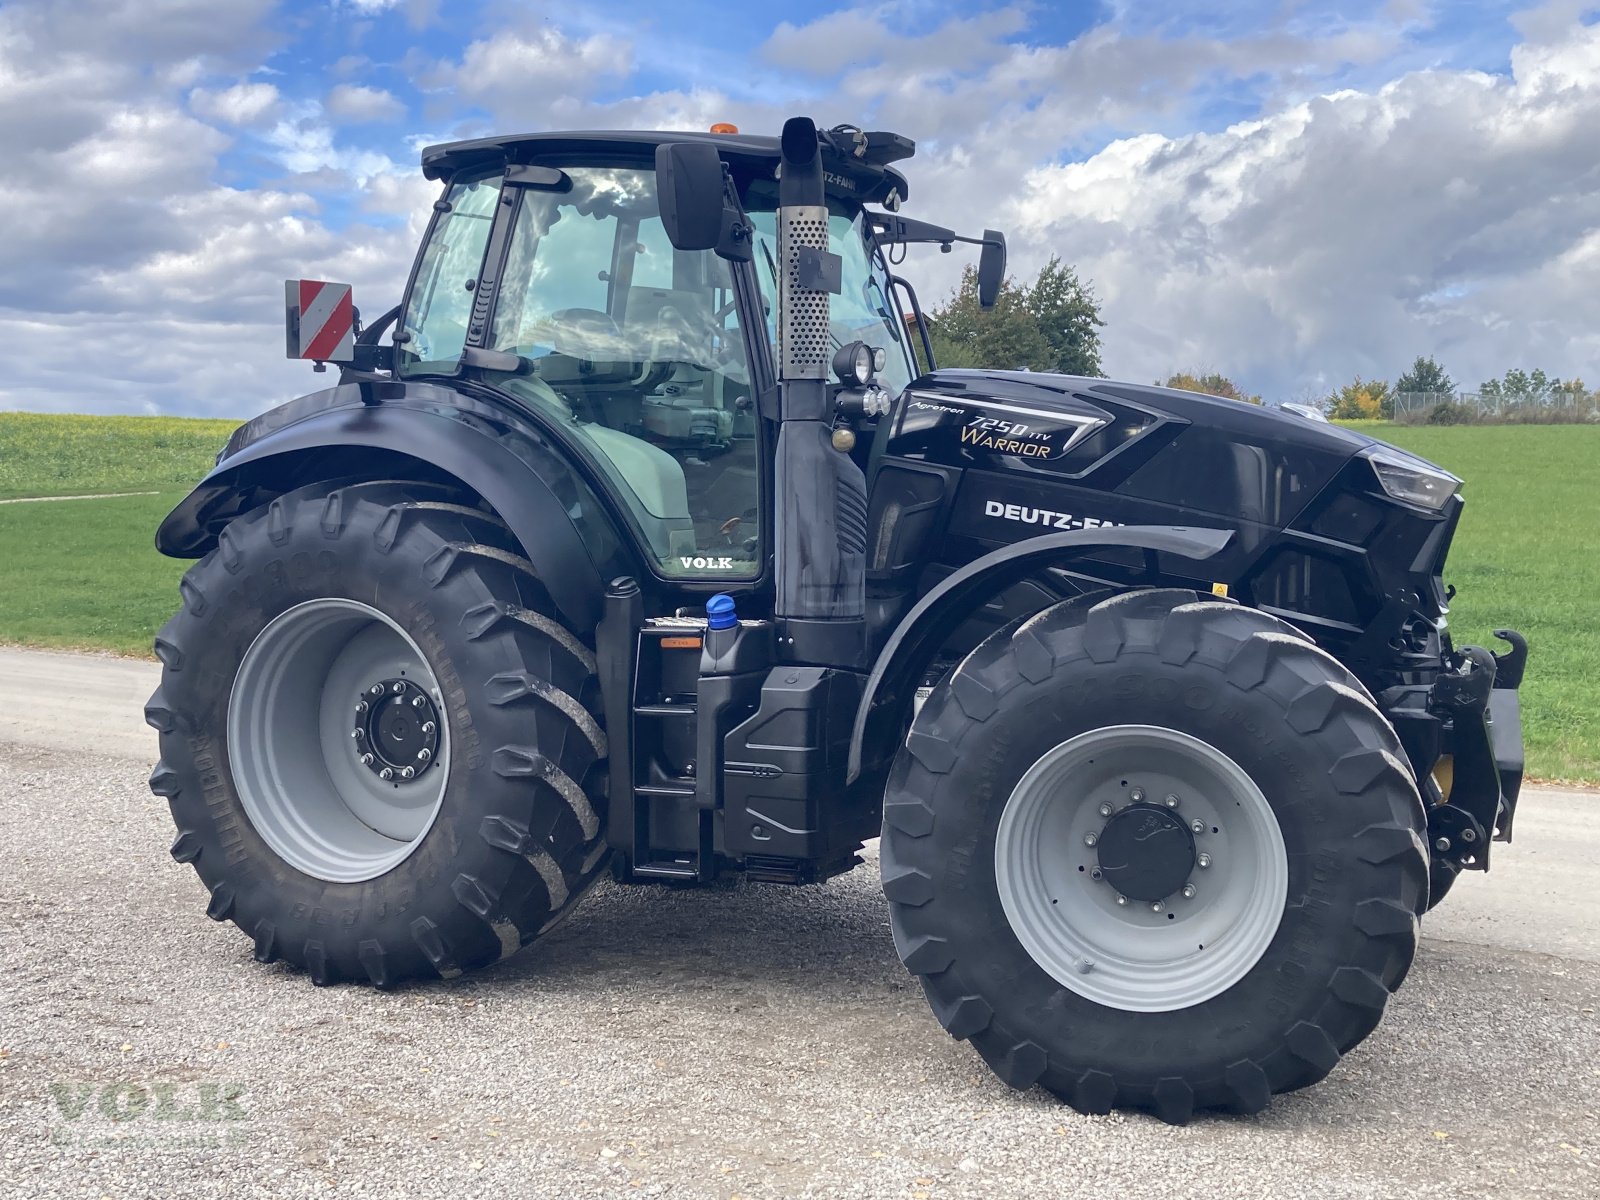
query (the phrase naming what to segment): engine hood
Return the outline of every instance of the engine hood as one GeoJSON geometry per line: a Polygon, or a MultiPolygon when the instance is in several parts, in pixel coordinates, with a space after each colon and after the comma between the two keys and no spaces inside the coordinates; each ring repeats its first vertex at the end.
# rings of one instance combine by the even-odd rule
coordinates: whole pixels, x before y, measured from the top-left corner
{"type": "Polygon", "coordinates": [[[1264,439],[1290,441],[1319,447],[1349,456],[1380,441],[1367,435],[1297,414],[1291,410],[1249,404],[1184,390],[1095,378],[1031,372],[953,369],[936,371],[917,380],[909,389],[974,400],[989,400],[1075,411],[1083,405],[1112,409],[1126,405],[1176,421],[1248,433],[1264,439]]]}
{"type": "Polygon", "coordinates": [[[1042,486],[1070,486],[1081,508],[1084,492],[1115,499],[1141,519],[1197,520],[1212,516],[1282,528],[1359,453],[1376,442],[1370,437],[1301,415],[1180,390],[1099,379],[1014,371],[940,370],[917,378],[898,399],[885,449],[889,455],[964,470],[975,484],[984,479],[998,502],[1010,503],[1042,486]]]}

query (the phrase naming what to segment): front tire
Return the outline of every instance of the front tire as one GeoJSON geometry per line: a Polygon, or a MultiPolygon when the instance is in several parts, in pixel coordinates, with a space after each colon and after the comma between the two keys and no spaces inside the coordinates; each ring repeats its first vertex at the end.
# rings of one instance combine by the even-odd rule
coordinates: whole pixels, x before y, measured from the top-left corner
{"type": "Polygon", "coordinates": [[[378,482],[302,488],[234,520],[181,584],[182,606],[155,641],[164,673],[145,715],[160,734],[161,754],[150,787],[168,800],[178,833],[171,853],[194,868],[210,893],[208,916],[231,921],[254,940],[256,958],[302,966],[318,985],[354,979],[385,987],[412,978],[448,978],[506,957],[565,915],[604,866],[604,739],[593,653],[560,623],[548,594],[499,519],[432,484],[378,482]]]}
{"type": "Polygon", "coordinates": [[[970,1041],[1005,1083],[1021,1088],[1039,1083],[1085,1113],[1142,1107],[1175,1124],[1208,1107],[1258,1112],[1275,1093],[1315,1083],[1374,1028],[1410,965],[1428,885],[1421,805],[1394,732],[1351,675],[1292,628],[1262,613],[1180,590],[1071,599],[991,636],[926,701],[890,774],[880,858],[897,949],[949,1033],[970,1041]],[[1207,845],[1216,862],[1198,863],[1207,845]]]}

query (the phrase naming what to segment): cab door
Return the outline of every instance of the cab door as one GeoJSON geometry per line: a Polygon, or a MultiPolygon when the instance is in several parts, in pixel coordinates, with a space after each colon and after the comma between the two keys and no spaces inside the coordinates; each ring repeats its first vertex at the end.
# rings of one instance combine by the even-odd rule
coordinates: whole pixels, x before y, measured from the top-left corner
{"type": "Polygon", "coordinates": [[[497,388],[545,420],[592,470],[629,518],[651,570],[667,582],[756,582],[767,571],[766,462],[757,397],[772,374],[764,320],[747,330],[744,309],[758,294],[745,264],[731,264],[711,253],[673,249],[660,220],[653,169],[643,166],[512,169],[502,205],[489,200],[459,213],[460,232],[440,223],[442,247],[430,258],[426,251],[407,318],[416,363],[439,369],[442,354],[476,344],[495,353],[481,374],[497,388]],[[482,266],[477,289],[465,288],[454,265],[472,258],[474,238],[482,266]],[[498,216],[488,236],[469,222],[479,211],[498,216]],[[490,313],[480,328],[473,306],[490,313]]]}

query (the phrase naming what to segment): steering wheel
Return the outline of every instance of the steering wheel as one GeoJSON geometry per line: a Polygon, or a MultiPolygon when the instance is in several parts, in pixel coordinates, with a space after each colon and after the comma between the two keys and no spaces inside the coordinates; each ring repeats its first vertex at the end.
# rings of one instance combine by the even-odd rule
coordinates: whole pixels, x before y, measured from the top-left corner
{"type": "MultiPolygon", "coordinates": [[[[621,339],[621,329],[613,317],[603,311],[576,307],[554,311],[541,324],[549,327],[552,332],[552,347],[561,353],[569,353],[559,343],[563,333],[579,340],[580,344],[587,342],[592,346],[592,340],[613,340],[620,345],[621,339]]],[[[577,354],[572,357],[588,357],[589,355],[577,354]]]]}

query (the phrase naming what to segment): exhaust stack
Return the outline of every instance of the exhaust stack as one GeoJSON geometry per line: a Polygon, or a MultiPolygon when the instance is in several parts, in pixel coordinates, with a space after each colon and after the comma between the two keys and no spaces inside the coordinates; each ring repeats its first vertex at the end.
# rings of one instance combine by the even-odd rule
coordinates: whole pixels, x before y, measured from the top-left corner
{"type": "Polygon", "coordinates": [[[781,173],[779,183],[778,236],[782,273],[779,301],[778,347],[780,380],[826,380],[831,353],[829,344],[830,292],[817,287],[828,245],[828,220],[819,142],[814,124],[807,118],[793,118],[785,124],[781,140],[781,173]]]}
{"type": "Polygon", "coordinates": [[[777,503],[775,518],[776,607],[785,657],[796,662],[861,669],[866,668],[865,563],[867,508],[865,477],[857,463],[832,445],[832,399],[828,383],[830,361],[830,293],[839,291],[840,260],[828,251],[828,222],[820,141],[813,121],[792,117],[782,131],[777,229],[781,272],[778,323],[780,417],[775,476],[777,503]]]}

